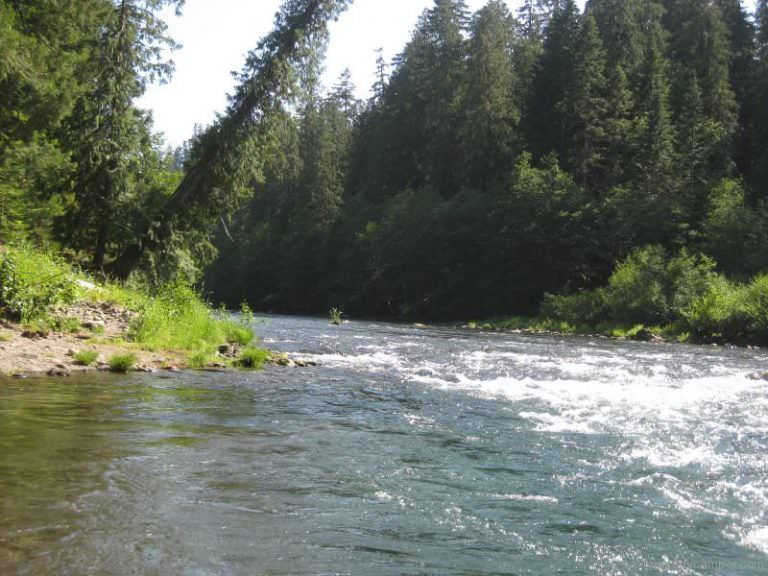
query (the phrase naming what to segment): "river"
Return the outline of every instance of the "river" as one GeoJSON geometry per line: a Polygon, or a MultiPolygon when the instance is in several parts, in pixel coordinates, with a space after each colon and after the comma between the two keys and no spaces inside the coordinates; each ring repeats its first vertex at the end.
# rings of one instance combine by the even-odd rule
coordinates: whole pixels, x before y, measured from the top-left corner
{"type": "Polygon", "coordinates": [[[0,574],[111,575],[520,575],[763,575],[768,573],[768,383],[746,377],[768,367],[767,351],[620,342],[583,338],[515,335],[361,322],[334,327],[319,319],[269,317],[256,327],[267,345],[322,363],[312,368],[269,368],[260,372],[201,372],[0,381],[0,574]]]}

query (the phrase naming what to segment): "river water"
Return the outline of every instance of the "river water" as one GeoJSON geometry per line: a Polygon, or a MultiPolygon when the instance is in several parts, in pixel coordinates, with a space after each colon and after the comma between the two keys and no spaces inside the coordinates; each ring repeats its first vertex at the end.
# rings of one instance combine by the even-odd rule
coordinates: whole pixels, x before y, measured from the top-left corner
{"type": "Polygon", "coordinates": [[[324,320],[270,317],[257,326],[266,344],[322,363],[311,369],[270,368],[258,373],[194,373],[0,381],[0,574],[146,575],[512,575],[763,575],[768,573],[768,382],[749,380],[748,374],[768,368],[768,354],[762,351],[499,334],[357,322],[333,328],[324,320]]]}

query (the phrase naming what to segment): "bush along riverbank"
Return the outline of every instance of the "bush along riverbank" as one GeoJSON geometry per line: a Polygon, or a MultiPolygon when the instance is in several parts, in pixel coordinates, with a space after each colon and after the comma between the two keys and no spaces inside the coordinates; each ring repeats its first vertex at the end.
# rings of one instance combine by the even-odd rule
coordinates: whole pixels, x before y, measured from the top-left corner
{"type": "Polygon", "coordinates": [[[0,374],[21,376],[31,374],[67,375],[73,372],[98,369],[112,372],[153,371],[162,369],[247,367],[260,368],[267,362],[291,365],[290,361],[257,346],[252,328],[253,316],[247,307],[235,318],[225,311],[214,310],[191,288],[180,283],[167,285],[155,290],[106,283],[99,285],[61,260],[32,248],[5,246],[0,254],[0,374]]]}
{"type": "Polygon", "coordinates": [[[636,249],[622,262],[618,264],[604,287],[556,295],[547,294],[541,304],[539,316],[534,318],[515,317],[496,319],[468,325],[475,328],[587,334],[595,334],[641,340],[673,340],[681,342],[768,346],[768,273],[741,281],[730,280],[717,271],[715,261],[708,257],[683,250],[676,254],[669,254],[659,246],[652,245],[636,249]]]}

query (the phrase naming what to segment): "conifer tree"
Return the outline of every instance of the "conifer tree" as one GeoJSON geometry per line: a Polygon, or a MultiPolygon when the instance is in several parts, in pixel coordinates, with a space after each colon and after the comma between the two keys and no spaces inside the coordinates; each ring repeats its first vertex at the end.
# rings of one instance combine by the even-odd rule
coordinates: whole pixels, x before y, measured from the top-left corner
{"type": "Polygon", "coordinates": [[[23,237],[43,241],[51,240],[54,219],[61,214],[62,199],[69,190],[68,184],[75,159],[61,138],[61,126],[71,111],[74,103],[86,89],[92,77],[83,73],[83,65],[98,29],[100,16],[108,5],[106,0],[64,0],[55,3],[13,2],[0,3],[0,156],[0,240],[23,237]]]}
{"type": "Polygon", "coordinates": [[[705,184],[710,186],[723,177],[730,174],[733,164],[733,148],[738,118],[738,106],[730,83],[729,64],[731,57],[727,30],[718,7],[698,0],[667,0],[666,25],[670,33],[670,52],[674,67],[673,106],[676,122],[689,122],[691,118],[684,118],[690,111],[685,109],[692,95],[694,79],[700,93],[702,118],[707,124],[708,142],[707,149],[701,151],[708,156],[703,163],[706,167],[706,173],[701,176],[705,184]]]}
{"type": "Polygon", "coordinates": [[[752,152],[755,165],[750,179],[754,196],[760,200],[768,200],[768,108],[765,104],[768,100],[768,0],[758,0],[755,18],[757,29],[757,79],[755,91],[755,115],[752,142],[753,140],[752,152]]]}
{"type": "Polygon", "coordinates": [[[537,63],[529,103],[527,107],[528,115],[526,126],[527,138],[535,155],[542,156],[554,151],[561,158],[566,157],[567,119],[564,103],[567,87],[574,85],[574,54],[579,32],[579,12],[575,0],[562,0],[555,8],[546,31],[542,54],[537,63]]]}
{"type": "Polygon", "coordinates": [[[755,88],[757,79],[757,70],[755,58],[755,28],[740,0],[715,0],[715,4],[728,31],[728,43],[730,59],[728,63],[730,82],[738,109],[738,125],[735,136],[734,160],[740,172],[747,173],[750,169],[752,153],[751,146],[754,117],[756,112],[755,88]]]}
{"type": "Polygon", "coordinates": [[[637,135],[627,162],[624,166],[628,179],[627,183],[615,189],[615,205],[618,223],[614,245],[618,258],[635,246],[649,243],[668,244],[676,237],[679,219],[675,157],[675,135],[669,103],[670,91],[665,35],[661,22],[661,8],[656,4],[649,1],[644,8],[642,16],[642,27],[645,32],[643,56],[638,78],[638,89],[634,99],[635,108],[633,112],[637,135]]]}
{"type": "Polygon", "coordinates": [[[572,169],[578,181],[594,194],[598,194],[597,187],[603,177],[608,130],[608,119],[607,82],[605,74],[605,55],[595,20],[589,11],[582,18],[580,31],[574,46],[574,56],[572,85],[567,87],[564,99],[560,106],[564,114],[567,133],[568,166],[572,169]]]}
{"type": "Polygon", "coordinates": [[[467,80],[467,92],[464,107],[464,133],[465,157],[468,164],[468,185],[486,188],[489,182],[506,174],[519,143],[518,126],[521,117],[518,82],[513,66],[512,55],[514,43],[514,22],[505,4],[500,0],[492,0],[475,15],[472,27],[472,36],[470,41],[467,80]]]}
{"type": "Polygon", "coordinates": [[[585,12],[589,12],[594,18],[599,29],[606,54],[607,64],[610,68],[620,65],[629,76],[634,75],[641,63],[643,50],[643,43],[640,25],[640,16],[642,0],[589,0],[586,5],[585,12]]]}
{"type": "Polygon", "coordinates": [[[93,265],[97,270],[103,267],[108,247],[122,218],[119,208],[121,201],[132,192],[132,175],[138,172],[142,159],[137,153],[150,131],[145,118],[133,105],[133,100],[142,94],[148,81],[168,79],[173,63],[163,60],[160,54],[163,47],[176,45],[166,34],[167,25],[158,17],[159,10],[168,4],[180,10],[183,0],[119,0],[105,11],[89,69],[94,78],[90,88],[78,102],[68,126],[68,136],[79,160],[75,181],[75,201],[69,206],[66,220],[67,228],[79,247],[90,249],[93,256],[93,265]]]}

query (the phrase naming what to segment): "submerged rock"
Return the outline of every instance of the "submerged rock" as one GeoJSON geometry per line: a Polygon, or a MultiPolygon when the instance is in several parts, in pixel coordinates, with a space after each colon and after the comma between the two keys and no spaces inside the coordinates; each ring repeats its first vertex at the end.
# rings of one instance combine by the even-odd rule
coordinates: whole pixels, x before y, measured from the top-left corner
{"type": "Polygon", "coordinates": [[[71,375],[71,371],[66,366],[62,365],[57,365],[49,370],[47,373],[48,376],[57,377],[67,377],[71,375]]]}

